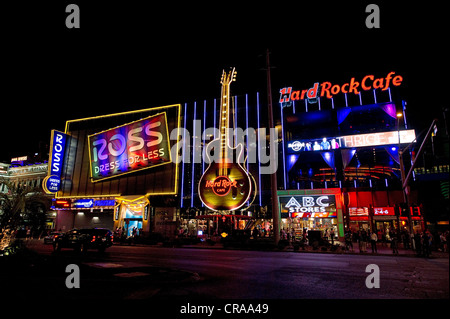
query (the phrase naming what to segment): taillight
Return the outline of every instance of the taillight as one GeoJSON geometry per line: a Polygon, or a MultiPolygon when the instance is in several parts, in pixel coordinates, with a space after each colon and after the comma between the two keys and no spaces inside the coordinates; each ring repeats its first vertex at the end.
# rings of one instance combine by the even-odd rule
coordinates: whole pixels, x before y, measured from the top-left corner
{"type": "Polygon", "coordinates": [[[95,242],[96,238],[96,236],[93,236],[92,240],[91,241],[91,242],[95,242]]]}

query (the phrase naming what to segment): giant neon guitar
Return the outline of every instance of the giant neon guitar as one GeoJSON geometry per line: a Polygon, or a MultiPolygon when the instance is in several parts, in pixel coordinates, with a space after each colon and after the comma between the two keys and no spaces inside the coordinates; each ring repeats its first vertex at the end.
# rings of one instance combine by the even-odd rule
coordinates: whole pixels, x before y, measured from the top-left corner
{"type": "Polygon", "coordinates": [[[206,207],[216,211],[232,211],[240,208],[249,201],[253,201],[256,190],[256,184],[250,173],[241,165],[244,152],[244,146],[240,143],[234,147],[230,146],[230,102],[231,98],[230,93],[230,86],[231,82],[236,80],[236,70],[233,68],[227,73],[223,70],[221,81],[222,86],[221,95],[220,122],[220,133],[218,138],[210,142],[207,146],[206,151],[210,164],[200,179],[198,186],[199,197],[206,207]],[[220,145],[220,150],[214,149],[214,157],[219,159],[212,162],[209,155],[213,145],[220,145]],[[218,157],[216,151],[220,152],[218,157]]]}

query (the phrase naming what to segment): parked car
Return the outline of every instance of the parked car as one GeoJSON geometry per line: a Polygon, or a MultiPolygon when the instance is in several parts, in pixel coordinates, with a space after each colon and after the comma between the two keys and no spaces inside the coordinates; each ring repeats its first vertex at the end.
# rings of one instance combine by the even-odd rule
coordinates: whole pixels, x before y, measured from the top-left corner
{"type": "Polygon", "coordinates": [[[55,239],[56,238],[62,234],[61,232],[52,232],[50,233],[46,236],[44,238],[44,244],[53,244],[53,243],[55,239]]]}
{"type": "Polygon", "coordinates": [[[106,248],[112,246],[113,240],[113,235],[111,231],[107,229],[101,228],[91,228],[89,229],[73,229],[56,237],[53,243],[54,251],[59,251],[63,248],[72,248],[81,252],[85,252],[89,249],[98,249],[99,252],[104,252],[106,248]]]}

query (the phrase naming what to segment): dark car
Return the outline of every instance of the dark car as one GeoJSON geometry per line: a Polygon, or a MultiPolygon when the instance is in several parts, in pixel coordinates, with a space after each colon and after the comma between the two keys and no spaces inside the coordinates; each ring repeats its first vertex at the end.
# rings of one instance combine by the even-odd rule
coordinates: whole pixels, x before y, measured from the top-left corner
{"type": "Polygon", "coordinates": [[[89,249],[98,249],[99,252],[104,252],[106,248],[112,246],[113,240],[113,235],[111,231],[107,229],[101,228],[91,228],[89,229],[73,229],[56,237],[53,243],[54,250],[59,251],[63,248],[72,248],[81,252],[85,252],[89,249]]]}
{"type": "Polygon", "coordinates": [[[53,244],[55,239],[56,238],[62,234],[61,232],[52,232],[45,237],[44,238],[44,244],[53,244]]]}

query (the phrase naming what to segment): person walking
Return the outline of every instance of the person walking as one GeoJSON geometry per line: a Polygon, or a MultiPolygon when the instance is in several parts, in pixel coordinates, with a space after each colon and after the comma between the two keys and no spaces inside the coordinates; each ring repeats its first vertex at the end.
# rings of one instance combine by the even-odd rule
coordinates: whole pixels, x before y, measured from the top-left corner
{"type": "Polygon", "coordinates": [[[396,235],[395,231],[391,231],[389,235],[391,239],[391,246],[393,253],[398,255],[398,242],[397,233],[396,235]]]}
{"type": "Polygon", "coordinates": [[[447,235],[446,237],[445,233],[441,233],[440,236],[441,248],[443,252],[447,252],[447,235]]]}
{"type": "Polygon", "coordinates": [[[345,234],[345,249],[347,252],[350,248],[351,246],[351,251],[353,252],[352,235],[352,234],[351,230],[347,230],[345,234]]]}
{"type": "Polygon", "coordinates": [[[429,232],[425,231],[422,235],[422,239],[423,253],[424,257],[429,258],[429,257],[431,253],[431,235],[429,232]]]}
{"type": "Polygon", "coordinates": [[[414,242],[416,249],[416,253],[418,257],[420,257],[422,253],[422,240],[421,236],[417,230],[414,235],[414,242]]]}
{"type": "Polygon", "coordinates": [[[334,228],[331,228],[330,230],[331,244],[334,245],[334,239],[335,235],[334,228]]]}
{"type": "Polygon", "coordinates": [[[378,237],[376,233],[374,232],[372,232],[370,236],[370,240],[371,244],[372,253],[377,253],[377,241],[378,237]]]}

